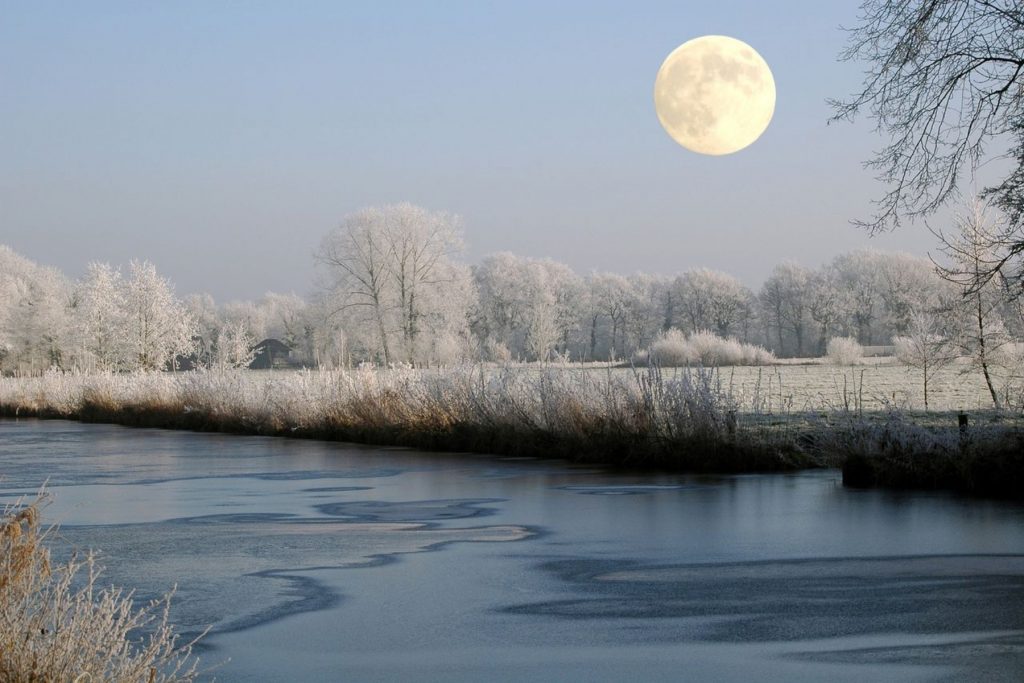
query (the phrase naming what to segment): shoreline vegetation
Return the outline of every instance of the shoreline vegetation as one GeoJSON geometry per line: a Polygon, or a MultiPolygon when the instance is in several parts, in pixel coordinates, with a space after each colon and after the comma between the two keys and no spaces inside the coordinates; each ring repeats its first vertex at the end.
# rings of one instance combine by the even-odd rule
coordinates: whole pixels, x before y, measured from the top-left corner
{"type": "Polygon", "coordinates": [[[171,593],[139,606],[132,591],[99,585],[102,571],[91,552],[82,557],[76,555],[63,562],[53,562],[48,545],[52,530],[41,527],[40,512],[45,496],[30,503],[10,506],[0,511],[0,681],[44,681],[189,683],[202,673],[191,651],[198,639],[182,644],[168,620],[171,593]]]}
{"type": "Polygon", "coordinates": [[[474,365],[440,370],[392,369],[321,370],[263,374],[240,370],[132,374],[53,372],[33,377],[0,377],[0,416],[70,419],[145,427],[331,440],[447,451],[556,458],[628,468],[708,473],[779,472],[825,467],[841,468],[846,486],[952,490],[966,495],[1024,499],[1024,419],[1018,414],[992,410],[972,411],[969,415],[953,411],[867,410],[856,400],[814,409],[772,411],[760,392],[737,398],[717,369],[648,367],[629,370],[474,365]]]}

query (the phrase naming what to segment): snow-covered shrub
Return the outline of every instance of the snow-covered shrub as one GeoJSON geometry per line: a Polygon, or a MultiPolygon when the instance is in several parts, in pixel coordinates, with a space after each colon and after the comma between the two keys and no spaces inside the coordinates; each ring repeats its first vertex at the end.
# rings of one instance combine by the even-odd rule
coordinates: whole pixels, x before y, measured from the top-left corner
{"type": "MultiPolygon", "coordinates": [[[[722,338],[709,331],[701,331],[693,334],[688,337],[677,329],[672,328],[660,334],[650,348],[647,357],[648,363],[664,367],[696,366],[713,367],[747,365],[763,365],[772,363],[775,359],[774,355],[762,347],[743,343],[733,338],[722,338]]],[[[633,361],[638,362],[639,354],[633,361]]]]}
{"type": "Polygon", "coordinates": [[[662,332],[652,344],[648,353],[648,363],[665,367],[685,366],[698,364],[699,360],[684,333],[676,328],[670,328],[669,330],[662,332]]]}
{"type": "Polygon", "coordinates": [[[752,344],[743,344],[743,352],[744,356],[743,365],[752,366],[759,366],[770,365],[776,362],[776,357],[774,353],[767,349],[761,346],[752,344]]]}
{"type": "Polygon", "coordinates": [[[863,358],[864,350],[860,343],[855,339],[851,337],[833,337],[827,342],[826,352],[826,356],[829,361],[836,365],[846,366],[859,364],[863,358]]]}

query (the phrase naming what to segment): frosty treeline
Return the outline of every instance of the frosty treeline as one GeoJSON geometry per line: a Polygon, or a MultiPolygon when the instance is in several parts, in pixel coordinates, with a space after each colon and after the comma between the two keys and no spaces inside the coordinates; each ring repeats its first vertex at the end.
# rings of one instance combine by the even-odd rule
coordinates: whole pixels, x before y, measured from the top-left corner
{"type": "Polygon", "coordinates": [[[990,347],[1020,337],[1021,308],[993,282],[983,293],[957,282],[956,274],[971,266],[964,250],[950,254],[953,265],[940,273],[931,261],[902,253],[862,250],[842,254],[817,269],[788,262],[777,265],[756,291],[731,275],[702,267],[675,275],[593,273],[581,275],[559,262],[498,252],[471,266],[462,261],[461,225],[456,216],[403,204],[365,209],[348,216],[324,238],[315,256],[316,285],[308,297],[269,293],[257,301],[217,304],[209,295],[175,296],[172,284],[149,262],[132,262],[124,269],[93,262],[77,282],[0,246],[0,371],[32,373],[53,367],[92,370],[164,369],[186,360],[188,366],[233,367],[249,364],[258,341],[274,337],[292,349],[292,359],[310,366],[335,367],[367,362],[382,364],[447,365],[465,361],[608,361],[634,358],[661,339],[705,333],[765,347],[779,356],[820,356],[834,337],[849,337],[864,345],[891,345],[896,338],[931,345],[938,336],[967,356],[989,341],[990,347]]]}

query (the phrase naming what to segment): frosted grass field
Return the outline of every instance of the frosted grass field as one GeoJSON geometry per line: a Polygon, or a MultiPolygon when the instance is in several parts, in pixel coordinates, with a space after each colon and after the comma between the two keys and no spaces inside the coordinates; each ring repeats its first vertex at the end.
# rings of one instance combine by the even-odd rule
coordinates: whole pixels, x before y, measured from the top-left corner
{"type": "MultiPolygon", "coordinates": [[[[861,359],[857,365],[840,366],[817,359],[782,359],[769,366],[745,366],[725,367],[715,370],[723,393],[732,396],[740,412],[778,413],[831,410],[886,410],[893,409],[918,411],[924,409],[922,376],[920,370],[887,357],[861,359]]],[[[933,411],[992,409],[992,401],[981,372],[964,362],[941,368],[929,377],[929,408],[933,411]]],[[[996,388],[1001,400],[1018,407],[1021,396],[1021,377],[995,370],[996,388]]],[[[586,365],[587,372],[608,374],[607,368],[601,364],[586,365]]],[[[664,368],[663,375],[670,378],[686,372],[685,368],[664,368]]],[[[610,372],[630,375],[635,371],[631,368],[615,367],[610,372]]],[[[560,366],[578,371],[583,365],[560,366]]]]}
{"type": "MultiPolygon", "coordinates": [[[[920,370],[887,357],[868,357],[855,365],[841,366],[818,359],[782,359],[769,366],[738,366],[715,369],[716,380],[724,394],[731,396],[740,412],[776,413],[833,410],[924,410],[922,375],[920,370]]],[[[965,363],[945,366],[929,377],[929,408],[934,411],[991,409],[992,401],[981,372],[965,363]]],[[[643,368],[608,367],[603,363],[547,366],[577,372],[585,371],[596,377],[604,375],[630,376],[644,372],[643,368]]],[[[1022,378],[995,370],[996,387],[1001,399],[1019,407],[1022,378]]],[[[686,368],[664,368],[662,374],[670,379],[687,372],[686,368]]],[[[540,365],[520,365],[523,369],[538,370],[540,365]]]]}
{"type": "MultiPolygon", "coordinates": [[[[869,359],[863,365],[839,366],[828,364],[786,364],[763,368],[741,367],[722,369],[720,373],[724,387],[732,390],[742,409],[749,409],[754,395],[767,395],[767,409],[771,412],[790,410],[853,409],[860,405],[866,410],[896,408],[904,410],[924,410],[921,370],[897,363],[890,359],[869,359]]],[[[934,411],[992,409],[992,401],[981,372],[960,365],[943,368],[929,379],[929,407],[934,411]]],[[[1007,386],[1003,377],[996,387],[1003,398],[1008,390],[1012,399],[1014,393],[1013,383],[1007,386]]]]}

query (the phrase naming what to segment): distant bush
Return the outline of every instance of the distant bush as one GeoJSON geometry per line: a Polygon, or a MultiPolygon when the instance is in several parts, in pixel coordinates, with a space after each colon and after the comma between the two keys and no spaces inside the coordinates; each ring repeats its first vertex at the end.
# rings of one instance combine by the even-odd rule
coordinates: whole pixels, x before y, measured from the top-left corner
{"type": "Polygon", "coordinates": [[[743,359],[742,345],[736,339],[723,339],[708,331],[699,331],[689,337],[689,344],[700,364],[706,367],[740,365],[743,359]]]}
{"type": "Polygon", "coordinates": [[[773,352],[760,346],[751,344],[743,344],[743,365],[754,366],[762,366],[774,364],[777,360],[773,352]]]}
{"type": "Polygon", "coordinates": [[[640,362],[643,358],[647,363],[663,367],[675,367],[692,366],[715,367],[747,365],[766,365],[775,361],[774,355],[762,347],[743,343],[733,338],[726,339],[707,331],[699,331],[688,337],[678,329],[671,328],[661,334],[652,344],[645,357],[639,355],[634,358],[634,362],[640,362]]]}
{"type": "Polygon", "coordinates": [[[1017,409],[1024,409],[1024,342],[1011,342],[999,346],[992,355],[994,370],[999,385],[998,389],[1005,407],[1017,409]]]}
{"type": "Polygon", "coordinates": [[[647,361],[652,364],[667,367],[694,365],[698,363],[699,359],[684,333],[677,329],[672,328],[660,334],[651,346],[647,354],[647,361]]]}
{"type": "Polygon", "coordinates": [[[855,339],[851,337],[833,337],[827,342],[826,353],[826,358],[832,363],[836,365],[846,366],[859,364],[863,358],[864,354],[864,350],[861,344],[855,339]]]}
{"type": "Polygon", "coordinates": [[[993,352],[992,357],[993,364],[1000,368],[1012,370],[1021,370],[1024,366],[1024,342],[1010,342],[1001,345],[993,352]]]}
{"type": "Polygon", "coordinates": [[[512,354],[505,344],[496,340],[492,337],[488,337],[482,345],[481,352],[481,360],[500,363],[509,363],[512,359],[512,354]]]}

